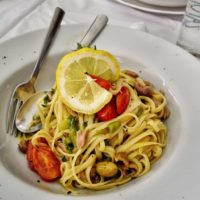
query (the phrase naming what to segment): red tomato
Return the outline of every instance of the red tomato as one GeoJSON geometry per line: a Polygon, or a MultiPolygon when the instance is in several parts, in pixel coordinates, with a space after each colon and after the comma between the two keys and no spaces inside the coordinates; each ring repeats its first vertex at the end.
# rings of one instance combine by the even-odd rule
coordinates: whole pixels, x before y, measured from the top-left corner
{"type": "Polygon", "coordinates": [[[112,119],[116,117],[117,117],[116,108],[115,102],[115,98],[113,97],[110,102],[103,107],[97,114],[98,119],[102,121],[107,121],[112,119]]]}
{"type": "Polygon", "coordinates": [[[95,82],[103,88],[107,90],[109,90],[111,87],[111,83],[108,81],[95,75],[90,75],[94,80],[95,78],[95,82]]]}
{"type": "Polygon", "coordinates": [[[48,181],[52,181],[60,177],[61,175],[60,167],[60,163],[56,156],[55,155],[52,151],[49,146],[39,146],[36,156],[36,159],[38,164],[36,168],[38,173],[41,177],[43,180],[48,181]]]}
{"type": "Polygon", "coordinates": [[[33,162],[33,151],[34,147],[30,141],[29,140],[28,144],[26,157],[28,162],[29,167],[34,171],[35,171],[35,168],[33,162]]]}
{"type": "Polygon", "coordinates": [[[27,153],[27,157],[28,163],[31,169],[39,174],[43,180],[48,181],[52,181],[60,177],[61,175],[60,167],[60,163],[59,161],[53,152],[47,144],[43,143],[39,143],[37,147],[33,146],[31,142],[29,142],[28,145],[27,153]]]}
{"type": "Polygon", "coordinates": [[[124,86],[123,86],[120,91],[116,96],[116,102],[117,112],[119,115],[123,113],[127,108],[130,100],[130,92],[128,88],[124,86]]]}
{"type": "Polygon", "coordinates": [[[37,139],[38,143],[48,144],[45,138],[41,137],[37,139]]]}
{"type": "Polygon", "coordinates": [[[34,147],[33,145],[32,153],[33,163],[34,171],[37,172],[38,172],[38,168],[39,164],[37,157],[38,149],[38,147],[34,147]]]}

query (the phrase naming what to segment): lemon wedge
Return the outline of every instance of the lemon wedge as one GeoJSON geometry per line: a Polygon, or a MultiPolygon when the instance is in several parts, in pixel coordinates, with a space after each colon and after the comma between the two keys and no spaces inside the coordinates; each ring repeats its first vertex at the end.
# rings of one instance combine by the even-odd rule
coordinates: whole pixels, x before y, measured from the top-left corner
{"type": "Polygon", "coordinates": [[[112,94],[97,84],[94,79],[88,75],[95,75],[109,81],[114,81],[118,79],[120,74],[120,68],[119,64],[113,55],[108,52],[101,50],[96,50],[89,48],[84,48],[79,50],[72,52],[64,56],[59,63],[56,73],[56,83],[59,94],[65,104],[75,111],[80,112],[86,114],[92,114],[97,112],[107,104],[112,98],[112,94]]]}

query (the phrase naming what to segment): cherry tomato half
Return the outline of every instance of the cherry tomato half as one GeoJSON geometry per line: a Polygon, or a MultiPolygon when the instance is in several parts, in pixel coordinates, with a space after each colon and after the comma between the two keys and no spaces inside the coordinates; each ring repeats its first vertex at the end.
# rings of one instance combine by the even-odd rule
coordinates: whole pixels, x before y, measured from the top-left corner
{"type": "Polygon", "coordinates": [[[32,170],[38,173],[43,180],[48,181],[52,181],[60,177],[61,175],[60,167],[60,163],[59,161],[53,152],[47,144],[43,143],[39,143],[38,146],[33,146],[31,142],[29,141],[28,145],[27,154],[27,158],[29,166],[32,170]]]}
{"type": "Polygon", "coordinates": [[[29,167],[34,171],[36,171],[33,163],[33,151],[34,147],[30,141],[28,143],[27,150],[26,154],[27,152],[26,156],[28,163],[29,167]]]}
{"type": "Polygon", "coordinates": [[[56,179],[61,176],[60,167],[60,163],[56,156],[55,155],[52,151],[49,146],[40,146],[38,149],[36,156],[36,159],[38,164],[36,168],[38,173],[41,177],[43,180],[48,181],[52,181],[56,179]]]}
{"type": "Polygon", "coordinates": [[[103,107],[97,114],[98,119],[102,121],[107,121],[112,119],[116,117],[117,117],[116,107],[115,102],[115,98],[113,97],[110,102],[103,107]]]}
{"type": "Polygon", "coordinates": [[[111,87],[111,83],[108,81],[95,75],[90,75],[94,80],[95,78],[95,82],[103,88],[107,90],[109,90],[111,87]]]}
{"type": "Polygon", "coordinates": [[[119,115],[123,113],[127,108],[130,100],[130,92],[128,88],[124,86],[123,86],[120,91],[116,96],[116,104],[117,112],[119,115]]]}

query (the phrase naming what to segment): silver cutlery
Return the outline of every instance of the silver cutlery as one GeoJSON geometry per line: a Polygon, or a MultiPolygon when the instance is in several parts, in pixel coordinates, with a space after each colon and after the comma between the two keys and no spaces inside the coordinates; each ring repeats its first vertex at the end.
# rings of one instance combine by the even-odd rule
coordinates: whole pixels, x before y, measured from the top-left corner
{"type": "Polygon", "coordinates": [[[29,81],[18,84],[15,88],[11,96],[8,109],[7,115],[6,128],[7,133],[12,134],[10,135],[16,134],[17,130],[16,131],[15,121],[16,115],[20,107],[25,100],[33,94],[35,93],[35,90],[34,85],[41,67],[43,62],[52,43],[60,26],[60,24],[63,18],[65,13],[61,8],[57,7],[54,12],[54,14],[52,19],[47,33],[40,53],[38,60],[37,60],[32,73],[29,81]]]}
{"type": "MultiPolygon", "coordinates": [[[[38,92],[30,96],[22,105],[19,110],[19,111],[16,116],[16,123],[15,123],[18,130],[24,133],[31,133],[35,132],[40,129],[41,129],[41,124],[37,124],[33,126],[30,127],[30,123],[33,119],[33,117],[36,113],[37,111],[37,107],[36,102],[47,94],[49,92],[43,91],[44,92],[40,91],[42,92],[38,92]]],[[[79,43],[82,47],[88,46],[92,45],[91,44],[97,37],[106,25],[108,21],[108,20],[107,16],[103,15],[98,15],[87,31],[83,38],[79,43]]]]}

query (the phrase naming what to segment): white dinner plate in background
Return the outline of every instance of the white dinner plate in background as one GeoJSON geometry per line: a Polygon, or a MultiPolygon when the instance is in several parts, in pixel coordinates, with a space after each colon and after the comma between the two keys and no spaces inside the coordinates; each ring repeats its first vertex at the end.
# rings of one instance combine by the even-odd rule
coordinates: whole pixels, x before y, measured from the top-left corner
{"type": "Polygon", "coordinates": [[[185,7],[170,7],[158,6],[152,5],[145,3],[143,3],[137,0],[114,0],[122,4],[139,10],[151,13],[157,14],[174,15],[183,15],[185,11],[185,7]]]}
{"type": "MultiPolygon", "coordinates": [[[[195,200],[199,199],[200,193],[200,175],[199,171],[200,167],[200,147],[199,143],[200,139],[199,129],[200,109],[199,105],[200,99],[200,64],[198,60],[182,49],[166,41],[147,33],[126,28],[114,26],[107,26],[103,32],[95,42],[97,49],[103,49],[109,51],[117,57],[122,66],[135,71],[143,78],[153,83],[157,88],[164,91],[168,101],[168,105],[171,111],[171,115],[167,121],[168,135],[168,139],[166,148],[160,160],[155,163],[149,173],[131,181],[127,184],[112,189],[99,192],[91,192],[77,197],[73,197],[66,194],[58,183],[46,183],[39,179],[38,175],[30,170],[27,165],[26,157],[18,151],[18,139],[12,136],[6,135],[5,126],[5,120],[8,103],[12,90],[16,84],[27,79],[30,75],[46,32],[44,29],[20,36],[0,44],[0,144],[5,144],[0,146],[0,199],[5,200],[70,200],[78,199],[79,200],[108,200],[112,199],[119,200],[144,200],[148,199],[159,200],[179,200],[188,199],[195,200]]],[[[38,78],[36,88],[40,90],[50,89],[55,80],[55,71],[59,60],[68,51],[76,48],[76,44],[87,30],[88,26],[79,24],[75,25],[68,25],[61,28],[59,33],[38,78]]]]}
{"type": "Polygon", "coordinates": [[[182,7],[186,5],[187,4],[187,0],[138,0],[138,1],[148,4],[156,6],[171,7],[179,7],[183,6],[182,7]]]}

